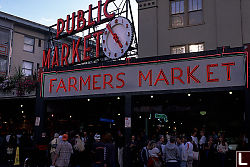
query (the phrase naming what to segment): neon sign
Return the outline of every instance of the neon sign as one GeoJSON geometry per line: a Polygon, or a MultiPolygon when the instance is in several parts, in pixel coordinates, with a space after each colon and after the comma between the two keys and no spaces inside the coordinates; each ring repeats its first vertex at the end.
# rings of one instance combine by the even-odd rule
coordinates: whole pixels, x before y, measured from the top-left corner
{"type": "MultiPolygon", "coordinates": [[[[87,35],[83,37],[78,38],[78,40],[72,39],[72,48],[68,43],[63,43],[61,49],[61,56],[59,56],[59,49],[57,45],[52,52],[52,48],[43,51],[42,67],[48,69],[61,66],[67,66],[71,64],[74,64],[89,61],[91,58],[89,53],[94,49],[88,46],[89,40],[94,37],[95,39],[95,58],[98,59],[100,55],[100,43],[101,35],[105,34],[106,44],[104,39],[102,42],[105,44],[104,52],[107,57],[112,58],[118,58],[125,54],[132,42],[132,34],[133,36],[132,26],[128,24],[130,22],[125,18],[119,17],[107,24],[106,30],[99,30],[87,35]],[[119,43],[119,52],[111,50],[117,45],[111,48],[106,46],[109,41],[109,46],[113,43],[119,43]],[[121,25],[125,25],[126,32],[123,32],[122,29],[117,32],[113,28],[115,24],[119,27],[121,25]],[[80,55],[79,50],[79,46],[83,46],[83,51],[80,55]],[[125,35],[121,34],[123,33],[128,33],[125,35]],[[107,39],[111,39],[114,41],[111,41],[107,39]],[[110,33],[112,34],[112,38],[111,37],[110,33]],[[125,38],[127,34],[127,38],[125,38]],[[123,43],[123,47],[121,43],[123,43]],[[122,21],[120,22],[116,21],[122,21]]],[[[57,20],[57,28],[56,35],[55,39],[60,39],[78,33],[87,29],[93,28],[99,25],[107,22],[115,18],[115,13],[108,13],[108,7],[110,2],[115,0],[106,0],[104,4],[99,0],[98,5],[94,9],[90,3],[88,11],[78,10],[76,16],[76,12],[73,12],[71,16],[67,14],[66,21],[61,18],[57,20]],[[97,18],[94,20],[92,16],[92,10],[97,8],[97,18]],[[88,13],[88,19],[84,18],[86,13],[88,13]],[[102,18],[102,11],[104,16],[102,18]]]]}

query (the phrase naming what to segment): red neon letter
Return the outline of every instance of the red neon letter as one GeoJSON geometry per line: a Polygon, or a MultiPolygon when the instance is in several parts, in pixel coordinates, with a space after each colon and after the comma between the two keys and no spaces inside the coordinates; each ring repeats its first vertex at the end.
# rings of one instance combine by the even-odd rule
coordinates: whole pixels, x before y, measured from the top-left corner
{"type": "Polygon", "coordinates": [[[97,23],[100,23],[101,19],[101,10],[102,6],[100,5],[102,5],[102,1],[100,1],[102,0],[98,1],[98,12],[97,23]]]}
{"type": "Polygon", "coordinates": [[[169,85],[169,83],[162,69],[160,70],[162,71],[160,71],[154,84],[154,86],[156,86],[159,80],[160,81],[165,81],[166,84],[169,85]],[[163,77],[164,78],[160,79],[161,75],[163,77]]]}
{"type": "Polygon", "coordinates": [[[81,92],[82,88],[82,82],[86,87],[87,81],[88,83],[88,90],[90,90],[90,79],[91,79],[89,75],[88,77],[85,82],[81,76],[80,77],[79,89],[81,92]]]}
{"type": "Polygon", "coordinates": [[[48,70],[50,67],[50,57],[51,49],[50,47],[47,53],[47,57],[46,55],[46,51],[44,49],[43,51],[43,55],[42,66],[43,68],[47,66],[48,70]]]}
{"type": "Polygon", "coordinates": [[[97,22],[93,21],[92,16],[92,4],[90,4],[89,7],[88,20],[88,27],[90,27],[96,24],[96,23],[97,22]]]}
{"type": "Polygon", "coordinates": [[[68,44],[63,43],[62,45],[61,60],[61,66],[64,66],[64,61],[66,66],[67,64],[68,66],[69,49],[70,51],[70,49],[68,44]],[[65,48],[67,50],[66,53],[65,58],[64,56],[65,48]]]}
{"type": "Polygon", "coordinates": [[[218,67],[218,64],[208,64],[207,67],[207,82],[217,82],[220,80],[218,78],[214,79],[211,79],[210,76],[211,75],[214,73],[210,71],[210,68],[213,67],[218,67]]]}
{"type": "Polygon", "coordinates": [[[90,56],[87,56],[87,52],[90,52],[91,51],[91,47],[87,47],[87,40],[91,38],[91,35],[90,34],[84,37],[84,56],[83,61],[87,61],[90,60],[90,56]]]}
{"type": "Polygon", "coordinates": [[[72,15],[71,21],[72,20],[71,28],[69,31],[70,21],[70,15],[67,15],[66,31],[69,35],[74,31],[75,25],[75,12],[73,12],[72,15]]]}
{"type": "Polygon", "coordinates": [[[101,75],[93,75],[93,90],[98,90],[102,88],[100,87],[96,87],[96,83],[97,83],[99,82],[95,80],[97,77],[101,77],[101,75]]]}
{"type": "Polygon", "coordinates": [[[77,61],[80,62],[81,61],[80,58],[78,50],[79,46],[80,43],[82,38],[80,37],[77,42],[76,47],[75,44],[75,40],[73,40],[73,45],[72,52],[73,50],[72,55],[72,64],[76,63],[75,62],[75,56],[77,56],[77,61]]]}
{"type": "Polygon", "coordinates": [[[75,89],[77,92],[77,88],[75,86],[77,82],[77,81],[75,77],[70,77],[68,80],[68,89],[69,93],[71,89],[70,90],[71,87],[75,89]],[[71,81],[73,78],[74,82],[71,86],[71,81]]]}
{"type": "Polygon", "coordinates": [[[96,58],[99,58],[100,42],[100,35],[103,34],[103,31],[101,30],[96,32],[92,35],[95,37],[96,37],[96,58]]]}
{"type": "Polygon", "coordinates": [[[231,73],[230,66],[235,66],[235,62],[230,62],[232,63],[222,63],[222,66],[226,66],[227,68],[227,81],[230,81],[231,79],[231,73]]]}
{"type": "Polygon", "coordinates": [[[83,30],[84,26],[85,28],[86,21],[84,17],[84,12],[82,10],[78,10],[77,23],[77,32],[81,32],[79,31],[83,30]],[[82,26],[81,24],[82,21],[82,26]]]}
{"type": "Polygon", "coordinates": [[[182,84],[185,84],[183,80],[180,78],[183,76],[183,72],[181,68],[171,68],[172,80],[172,85],[174,85],[174,81],[175,79],[179,80],[182,84]],[[180,72],[179,76],[176,77],[174,76],[175,72],[173,71],[178,70],[180,72]]]}
{"type": "Polygon", "coordinates": [[[56,92],[58,92],[59,88],[63,88],[65,93],[66,91],[67,93],[67,90],[64,83],[63,79],[61,79],[58,85],[56,92]],[[59,85],[63,84],[62,85],[62,86],[59,85]]]}
{"type": "Polygon", "coordinates": [[[58,48],[56,45],[54,52],[52,64],[52,68],[55,66],[59,66],[58,53],[58,48]]]}
{"type": "Polygon", "coordinates": [[[114,88],[111,83],[113,80],[113,76],[110,74],[104,74],[103,79],[103,89],[106,89],[106,84],[107,84],[112,88],[114,88]],[[109,81],[106,81],[106,76],[109,76],[109,81]]]}
{"type": "Polygon", "coordinates": [[[151,70],[147,73],[146,77],[143,75],[142,71],[139,71],[139,87],[143,86],[142,85],[142,80],[141,79],[143,78],[145,82],[149,77],[149,86],[152,86],[152,70],[151,70]]]}
{"type": "Polygon", "coordinates": [[[120,75],[124,75],[125,77],[125,73],[119,73],[116,75],[116,79],[122,83],[122,85],[118,86],[116,86],[116,88],[120,88],[124,87],[125,83],[123,79],[119,78],[120,75]]]}
{"type": "Polygon", "coordinates": [[[105,16],[105,17],[110,19],[114,17],[115,15],[115,13],[109,14],[107,10],[108,6],[108,5],[111,1],[110,0],[106,0],[105,4],[104,5],[103,12],[105,16]]]}
{"type": "Polygon", "coordinates": [[[200,82],[197,78],[193,76],[193,74],[199,67],[199,65],[196,65],[192,70],[190,73],[190,66],[187,67],[187,83],[190,84],[190,78],[192,78],[196,83],[200,83],[200,82]]]}
{"type": "Polygon", "coordinates": [[[56,39],[58,39],[60,34],[63,32],[65,24],[63,19],[58,19],[57,22],[57,32],[56,39]],[[63,26],[60,26],[61,25],[63,26]]]}
{"type": "Polygon", "coordinates": [[[54,84],[53,86],[52,81],[57,81],[57,79],[50,79],[50,85],[49,90],[50,94],[52,91],[52,87],[54,87],[54,84]]]}

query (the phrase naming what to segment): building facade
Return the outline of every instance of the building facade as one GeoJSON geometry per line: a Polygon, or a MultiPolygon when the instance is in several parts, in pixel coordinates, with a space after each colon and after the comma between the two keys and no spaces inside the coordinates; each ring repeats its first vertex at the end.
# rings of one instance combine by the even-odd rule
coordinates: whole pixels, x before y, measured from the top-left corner
{"type": "Polygon", "coordinates": [[[249,9],[250,3],[248,0],[183,0],[137,0],[138,4],[139,20],[139,57],[147,57],[194,52],[210,50],[214,50],[219,47],[228,46],[232,48],[235,47],[240,47],[250,43],[250,32],[249,34],[250,22],[249,17],[250,13],[249,9]]]}

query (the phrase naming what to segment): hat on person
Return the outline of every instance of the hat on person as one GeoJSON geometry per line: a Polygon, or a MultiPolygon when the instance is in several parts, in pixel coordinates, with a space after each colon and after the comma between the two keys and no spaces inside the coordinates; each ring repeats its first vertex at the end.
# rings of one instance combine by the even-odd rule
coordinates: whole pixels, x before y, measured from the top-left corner
{"type": "Polygon", "coordinates": [[[64,141],[68,140],[68,135],[67,134],[63,134],[62,139],[64,141]]]}
{"type": "Polygon", "coordinates": [[[99,134],[96,134],[94,137],[95,140],[100,140],[101,138],[99,134]]]}
{"type": "Polygon", "coordinates": [[[161,151],[157,148],[153,148],[153,149],[149,151],[150,155],[153,157],[158,157],[158,155],[160,152],[161,151]]]}
{"type": "Polygon", "coordinates": [[[56,132],[54,135],[54,138],[58,138],[59,136],[58,132],[57,134],[56,132]]]}

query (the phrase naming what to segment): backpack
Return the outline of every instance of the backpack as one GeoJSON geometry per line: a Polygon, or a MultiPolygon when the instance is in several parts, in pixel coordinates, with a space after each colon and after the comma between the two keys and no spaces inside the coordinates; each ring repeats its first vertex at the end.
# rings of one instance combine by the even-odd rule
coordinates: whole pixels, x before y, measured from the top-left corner
{"type": "Polygon", "coordinates": [[[80,139],[76,139],[76,144],[74,145],[74,149],[77,151],[81,152],[85,150],[85,143],[80,139]]]}

